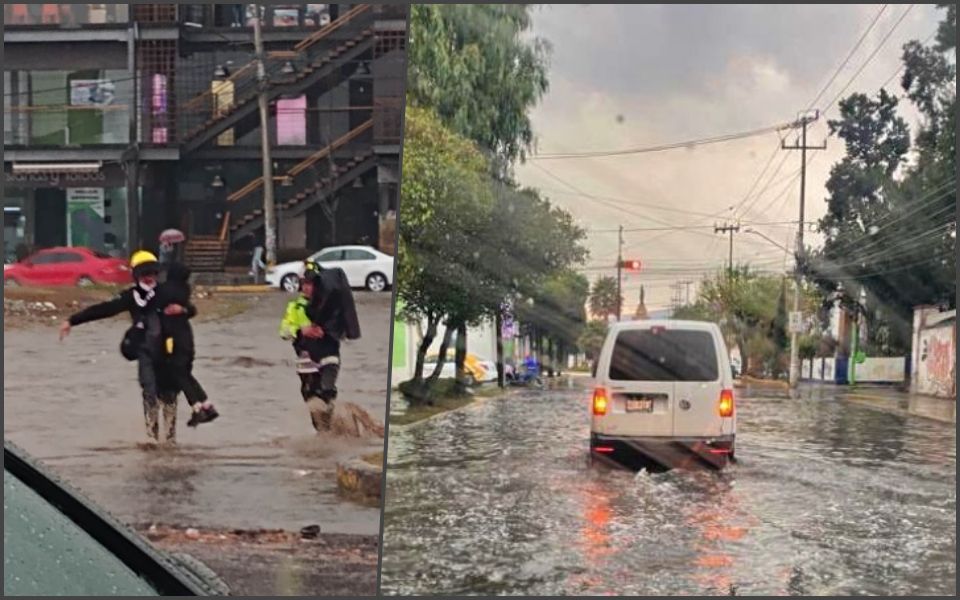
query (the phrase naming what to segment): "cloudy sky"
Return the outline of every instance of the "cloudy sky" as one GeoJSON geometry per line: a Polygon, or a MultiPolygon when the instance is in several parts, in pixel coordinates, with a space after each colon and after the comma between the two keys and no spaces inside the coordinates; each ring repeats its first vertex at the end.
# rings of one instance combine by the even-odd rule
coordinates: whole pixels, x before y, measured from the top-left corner
{"type": "MultiPolygon", "coordinates": [[[[792,120],[813,101],[875,17],[882,5],[549,5],[535,10],[535,34],[551,42],[550,91],[532,114],[540,154],[630,149],[759,129],[792,120]]],[[[772,133],[730,142],[662,152],[598,158],[554,160],[534,159],[516,169],[521,183],[541,188],[553,201],[569,210],[589,232],[589,277],[615,273],[617,226],[626,227],[624,257],[642,259],[645,272],[625,279],[626,311],[633,311],[641,282],[646,289],[648,308],[669,307],[676,280],[700,280],[701,274],[726,264],[729,239],[714,233],[713,224],[736,218],[782,245],[792,245],[799,209],[799,152],[778,151],[781,134],[793,143],[795,133],[772,133]],[[743,201],[765,166],[769,166],[754,195],[743,201]],[[685,230],[662,229],[676,226],[693,227],[685,230]]],[[[933,5],[917,5],[904,16],[907,5],[889,5],[844,69],[816,104],[824,109],[876,50],[880,49],[844,92],[874,92],[898,70],[901,45],[911,39],[925,40],[935,31],[940,15],[933,5]]],[[[825,210],[825,182],[831,165],[844,153],[834,137],[809,163],[807,186],[807,221],[818,219],[825,210]]],[[[735,237],[735,260],[766,270],[782,270],[790,264],[785,252],[756,234],[742,233],[735,237]]],[[[820,144],[827,138],[825,118],[810,126],[808,144],[820,144]]],[[[826,119],[837,116],[835,105],[826,112],[826,119]]],[[[887,87],[899,90],[898,77],[887,87]]]]}

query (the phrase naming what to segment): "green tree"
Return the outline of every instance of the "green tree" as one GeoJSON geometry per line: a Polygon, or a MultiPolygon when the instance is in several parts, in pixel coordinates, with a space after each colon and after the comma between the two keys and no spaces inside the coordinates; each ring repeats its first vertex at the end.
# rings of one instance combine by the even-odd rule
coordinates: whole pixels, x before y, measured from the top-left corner
{"type": "Polygon", "coordinates": [[[846,157],[833,167],[828,184],[828,212],[820,224],[826,238],[823,247],[812,253],[802,267],[831,300],[837,297],[846,309],[866,317],[872,350],[885,353],[901,353],[908,350],[914,305],[944,303],[955,306],[956,114],[955,5],[940,5],[947,13],[940,25],[937,44],[931,48],[913,40],[904,46],[901,88],[920,113],[920,125],[911,143],[905,121],[897,114],[898,100],[884,89],[874,99],[857,93],[840,102],[841,116],[830,125],[846,145],[846,157]],[[907,165],[906,158],[912,148],[917,158],[907,165]],[[862,289],[867,299],[861,300],[862,289]]]}
{"type": "Polygon", "coordinates": [[[619,308],[622,308],[623,298],[618,296],[617,283],[615,277],[604,276],[597,279],[594,284],[590,293],[589,302],[590,312],[595,316],[607,319],[617,314],[619,308]]]}
{"type": "Polygon", "coordinates": [[[460,323],[474,322],[482,317],[491,300],[485,287],[477,286],[470,275],[476,270],[479,257],[473,250],[473,239],[489,220],[495,206],[493,197],[486,183],[486,160],[473,144],[447,129],[431,111],[411,107],[406,114],[406,145],[403,160],[404,215],[400,227],[398,259],[398,295],[403,303],[402,316],[409,320],[426,320],[426,328],[419,348],[414,372],[412,389],[429,389],[439,376],[452,335],[460,323]],[[427,350],[435,339],[442,324],[446,325],[438,365],[424,383],[423,367],[427,350]]]}
{"type": "Polygon", "coordinates": [[[601,350],[607,334],[608,326],[606,321],[598,320],[592,320],[586,323],[578,339],[577,344],[579,348],[586,356],[591,361],[595,361],[598,357],[601,350]]]}
{"type": "Polygon", "coordinates": [[[548,89],[547,70],[548,42],[529,34],[533,5],[483,4],[413,4],[411,8],[408,59],[408,106],[433,107],[441,119],[456,131],[493,152],[507,164],[522,157],[535,139],[527,112],[548,89]]]}

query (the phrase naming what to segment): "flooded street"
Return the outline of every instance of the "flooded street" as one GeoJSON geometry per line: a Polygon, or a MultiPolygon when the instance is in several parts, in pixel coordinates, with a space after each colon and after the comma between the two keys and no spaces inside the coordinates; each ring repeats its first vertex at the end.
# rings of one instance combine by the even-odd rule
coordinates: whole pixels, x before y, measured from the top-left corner
{"type": "Polygon", "coordinates": [[[738,395],[738,463],[721,474],[703,472],[633,473],[591,464],[588,455],[589,393],[575,388],[522,394],[475,405],[406,430],[390,429],[382,579],[385,594],[503,594],[744,595],[955,594],[956,530],[955,425],[920,418],[899,416],[836,400],[829,389],[809,391],[796,401],[772,392],[738,395]]]}
{"type": "MultiPolygon", "coordinates": [[[[277,292],[253,299],[250,310],[226,321],[194,323],[198,353],[194,371],[222,415],[216,422],[188,429],[189,408],[180,397],[177,449],[145,451],[137,445],[146,440],[135,364],[124,361],[117,348],[128,321],[123,318],[76,327],[65,342],[59,343],[55,326],[5,332],[4,434],[124,522],[135,524],[161,523],[212,528],[273,528],[295,530],[317,523],[324,533],[377,535],[380,509],[350,503],[337,495],[336,460],[382,450],[382,441],[327,440],[315,434],[300,395],[292,348],[277,335],[287,295],[277,292]]],[[[344,345],[339,399],[356,403],[382,421],[385,413],[391,294],[356,293],[363,338],[344,345]]]]}

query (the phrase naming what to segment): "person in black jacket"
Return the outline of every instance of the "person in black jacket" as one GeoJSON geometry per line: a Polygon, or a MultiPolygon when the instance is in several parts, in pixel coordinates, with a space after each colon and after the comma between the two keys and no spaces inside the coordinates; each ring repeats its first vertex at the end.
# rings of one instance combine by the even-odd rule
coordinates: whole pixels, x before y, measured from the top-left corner
{"type": "Polygon", "coordinates": [[[336,385],[340,368],[340,346],[343,339],[359,339],[361,334],[353,296],[348,280],[342,269],[323,269],[315,262],[307,262],[305,275],[313,284],[312,296],[305,311],[312,324],[298,340],[298,346],[308,354],[311,364],[299,364],[298,368],[301,378],[303,396],[308,405],[315,428],[322,431],[328,429],[338,393],[336,385]]]}
{"type": "Polygon", "coordinates": [[[160,317],[165,366],[175,388],[183,392],[193,412],[187,426],[195,427],[199,424],[212,421],[220,415],[210,401],[202,386],[192,374],[195,355],[194,337],[187,313],[178,313],[174,307],[172,314],[167,312],[167,307],[191,306],[191,287],[189,283],[190,269],[177,261],[169,264],[166,270],[166,279],[157,289],[156,310],[160,312],[160,317]]]}
{"type": "MultiPolygon", "coordinates": [[[[60,326],[60,339],[67,337],[74,326],[115,316],[125,312],[129,313],[133,324],[125,336],[121,348],[125,356],[138,362],[138,379],[141,387],[147,435],[151,442],[159,443],[159,416],[161,399],[164,407],[164,417],[167,422],[165,442],[176,443],[174,438],[176,411],[176,396],[169,381],[158,382],[158,367],[161,362],[161,349],[152,340],[159,339],[161,323],[156,296],[160,266],[155,256],[147,251],[138,251],[131,258],[130,265],[133,271],[134,285],[108,301],[93,305],[71,316],[60,326]],[[161,397],[161,382],[164,389],[161,397]]],[[[163,311],[168,315],[181,314],[191,318],[196,314],[196,309],[189,303],[185,305],[170,304],[163,311]]]]}

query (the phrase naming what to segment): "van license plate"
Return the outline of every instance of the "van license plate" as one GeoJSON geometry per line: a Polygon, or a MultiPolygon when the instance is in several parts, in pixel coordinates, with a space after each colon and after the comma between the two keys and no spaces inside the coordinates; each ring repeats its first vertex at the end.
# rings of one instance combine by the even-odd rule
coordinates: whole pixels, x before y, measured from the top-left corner
{"type": "Polygon", "coordinates": [[[652,412],[653,406],[653,400],[648,398],[646,399],[628,399],[626,402],[626,412],[652,412]]]}

